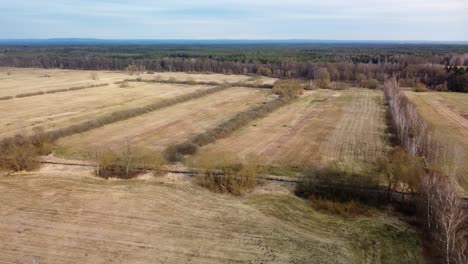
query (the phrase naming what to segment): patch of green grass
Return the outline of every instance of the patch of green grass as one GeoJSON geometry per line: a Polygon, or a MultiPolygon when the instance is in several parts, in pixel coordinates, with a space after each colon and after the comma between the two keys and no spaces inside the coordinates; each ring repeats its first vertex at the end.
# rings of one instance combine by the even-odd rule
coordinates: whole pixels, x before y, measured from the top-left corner
{"type": "Polygon", "coordinates": [[[259,195],[250,198],[246,203],[256,208],[266,215],[273,217],[282,224],[285,237],[291,236],[292,241],[302,241],[302,247],[307,248],[307,254],[302,255],[305,261],[300,263],[420,263],[420,244],[416,232],[402,223],[392,221],[382,212],[379,216],[348,219],[338,216],[317,212],[304,201],[291,195],[259,195]]]}
{"type": "Polygon", "coordinates": [[[294,166],[270,166],[264,165],[266,166],[261,166],[260,171],[261,174],[265,174],[279,176],[281,176],[302,177],[304,175],[305,169],[305,168],[294,166]]]}

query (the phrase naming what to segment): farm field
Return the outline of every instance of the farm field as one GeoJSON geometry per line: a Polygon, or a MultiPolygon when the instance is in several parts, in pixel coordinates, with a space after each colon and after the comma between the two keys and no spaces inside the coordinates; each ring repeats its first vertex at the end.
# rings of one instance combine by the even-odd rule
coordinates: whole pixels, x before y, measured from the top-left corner
{"type": "Polygon", "coordinates": [[[203,159],[203,155],[215,156],[224,152],[228,158],[244,160],[248,157],[257,157],[261,162],[272,165],[308,167],[314,165],[335,165],[348,171],[359,172],[366,168],[382,154],[386,147],[385,134],[385,109],[383,95],[381,91],[354,88],[340,91],[324,90],[308,91],[298,100],[272,113],[265,118],[256,121],[250,126],[235,132],[232,136],[203,147],[198,155],[194,160],[203,159]]]}
{"type": "Polygon", "coordinates": [[[88,89],[21,98],[17,98],[10,100],[0,101],[0,137],[4,137],[11,136],[18,133],[28,132],[34,127],[40,126],[45,129],[58,128],[85,120],[92,119],[105,114],[134,107],[138,107],[170,98],[200,90],[213,88],[209,86],[194,86],[171,84],[147,83],[131,83],[129,88],[121,88],[117,85],[112,84],[108,86],[88,89]]]}
{"type": "Polygon", "coordinates": [[[460,170],[458,178],[461,187],[465,190],[465,194],[468,195],[468,94],[464,93],[436,92],[419,93],[408,91],[405,93],[409,100],[415,104],[418,111],[429,124],[432,128],[459,147],[461,151],[460,155],[464,159],[463,166],[460,170]]]}
{"type": "Polygon", "coordinates": [[[387,216],[361,217],[349,220],[315,211],[302,200],[275,188],[269,192],[258,190],[245,198],[214,194],[174,175],[154,178],[148,175],[132,180],[104,180],[91,176],[90,172],[83,169],[62,169],[45,166],[39,172],[0,177],[0,191],[2,198],[0,205],[0,263],[30,263],[34,260],[41,263],[229,263],[420,263],[419,242],[414,231],[396,219],[387,216]]]}
{"type": "MultiPolygon", "coordinates": [[[[0,97],[7,96],[14,96],[18,94],[25,93],[50,90],[80,86],[84,86],[92,84],[109,83],[109,84],[126,79],[134,79],[139,76],[134,75],[130,75],[126,72],[110,71],[92,71],[70,70],[47,69],[15,68],[0,68],[0,97]],[[92,74],[97,75],[97,80],[92,80],[92,74]]],[[[222,82],[233,83],[241,82],[265,84],[273,84],[277,79],[264,77],[253,78],[248,76],[238,75],[208,74],[174,73],[168,72],[158,73],[151,74],[142,74],[140,77],[151,80],[159,76],[162,80],[172,78],[178,81],[184,81],[188,80],[224,83],[222,82]]]]}
{"type": "Polygon", "coordinates": [[[123,142],[129,140],[132,144],[143,145],[157,150],[161,150],[171,144],[175,144],[180,143],[244,110],[274,98],[269,90],[265,89],[260,89],[233,87],[220,92],[163,109],[123,121],[108,125],[98,129],[64,138],[59,141],[59,154],[63,156],[77,158],[83,151],[82,147],[93,145],[114,148],[124,147],[123,142]]]}

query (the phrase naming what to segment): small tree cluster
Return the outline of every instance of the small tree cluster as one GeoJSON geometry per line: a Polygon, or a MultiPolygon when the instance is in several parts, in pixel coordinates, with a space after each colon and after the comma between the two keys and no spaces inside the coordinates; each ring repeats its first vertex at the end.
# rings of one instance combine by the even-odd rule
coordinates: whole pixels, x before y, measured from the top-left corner
{"type": "Polygon", "coordinates": [[[218,153],[215,155],[203,155],[193,162],[198,171],[205,175],[197,179],[197,183],[201,186],[218,193],[228,193],[238,196],[254,188],[258,183],[256,179],[259,173],[260,166],[256,162],[256,157],[249,157],[247,163],[235,162],[234,159],[223,153],[218,153]]]}
{"type": "Polygon", "coordinates": [[[419,207],[426,233],[434,248],[437,249],[441,256],[442,262],[446,264],[463,264],[468,263],[468,215],[459,197],[456,185],[446,177],[437,172],[433,172],[428,175],[424,175],[421,179],[421,192],[419,198],[419,207]]]}
{"type": "Polygon", "coordinates": [[[305,84],[303,81],[299,80],[280,80],[276,82],[275,83],[272,90],[273,92],[281,97],[295,97],[301,95],[303,92],[305,84]]]}
{"type": "Polygon", "coordinates": [[[147,170],[159,170],[163,164],[163,159],[160,153],[151,150],[143,147],[135,147],[131,145],[130,141],[127,141],[123,149],[119,151],[115,151],[110,149],[104,149],[96,147],[92,148],[88,151],[88,155],[95,163],[95,172],[96,176],[107,179],[112,178],[130,179],[147,170]]]}
{"type": "Polygon", "coordinates": [[[317,87],[323,89],[327,89],[330,87],[331,79],[330,74],[327,68],[317,68],[314,73],[314,77],[315,83],[317,87]]]}

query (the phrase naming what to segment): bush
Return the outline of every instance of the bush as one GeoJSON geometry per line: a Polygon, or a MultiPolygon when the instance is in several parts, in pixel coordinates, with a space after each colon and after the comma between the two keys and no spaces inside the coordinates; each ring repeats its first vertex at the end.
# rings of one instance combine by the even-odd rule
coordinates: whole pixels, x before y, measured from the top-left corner
{"type": "Polygon", "coordinates": [[[380,84],[378,80],[375,79],[371,79],[367,81],[367,88],[372,89],[378,89],[380,86],[380,84]]]}
{"type": "Polygon", "coordinates": [[[130,86],[128,82],[124,81],[125,82],[121,82],[119,86],[121,88],[129,88],[130,86]]]}
{"type": "Polygon", "coordinates": [[[333,82],[331,86],[333,90],[345,90],[349,88],[350,87],[346,84],[341,82],[333,82]]]}
{"type": "Polygon", "coordinates": [[[380,84],[378,80],[374,79],[363,79],[360,81],[360,85],[362,88],[377,89],[380,87],[380,84]]]}
{"type": "Polygon", "coordinates": [[[428,89],[425,84],[421,83],[417,83],[415,86],[415,89],[413,89],[417,92],[427,92],[428,90],[428,89]]]}
{"type": "Polygon", "coordinates": [[[99,76],[97,72],[93,72],[90,74],[90,78],[93,80],[99,80],[99,76]]]}
{"type": "Polygon", "coordinates": [[[39,167],[38,159],[40,154],[38,150],[32,143],[29,139],[21,135],[17,135],[12,138],[4,140],[0,142],[0,169],[11,171],[26,171],[33,170],[39,167]]]}
{"type": "Polygon", "coordinates": [[[278,80],[274,85],[272,91],[276,94],[282,97],[291,97],[298,96],[302,94],[305,86],[304,82],[300,80],[278,80]]]}
{"type": "Polygon", "coordinates": [[[88,151],[88,156],[96,162],[95,171],[95,175],[99,177],[107,179],[110,178],[131,179],[137,176],[141,173],[147,170],[160,170],[160,168],[164,163],[160,154],[146,148],[140,147],[132,147],[128,141],[126,148],[122,151],[117,152],[110,149],[103,149],[95,148],[88,151]]]}
{"type": "Polygon", "coordinates": [[[318,68],[314,73],[314,77],[315,83],[319,88],[324,89],[328,89],[330,85],[331,80],[330,73],[329,73],[327,68],[318,68]]]}
{"type": "Polygon", "coordinates": [[[246,164],[236,163],[222,154],[214,156],[204,156],[201,160],[199,159],[196,165],[200,171],[206,175],[197,179],[197,184],[214,192],[221,193],[229,193],[238,196],[254,188],[257,184],[256,178],[259,172],[259,167],[256,163],[246,164]]]}
{"type": "Polygon", "coordinates": [[[15,98],[11,96],[2,96],[4,97],[0,97],[0,101],[5,100],[9,100],[15,98]]]}
{"type": "Polygon", "coordinates": [[[164,153],[164,156],[167,161],[174,162],[182,161],[183,160],[185,155],[194,155],[198,150],[198,146],[192,143],[188,142],[180,144],[174,145],[167,147],[164,153]]]}

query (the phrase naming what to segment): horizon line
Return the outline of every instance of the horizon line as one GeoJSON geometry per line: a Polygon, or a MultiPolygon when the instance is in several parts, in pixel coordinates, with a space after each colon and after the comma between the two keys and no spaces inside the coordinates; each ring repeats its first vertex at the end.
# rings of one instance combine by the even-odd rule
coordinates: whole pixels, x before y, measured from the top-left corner
{"type": "Polygon", "coordinates": [[[336,42],[343,43],[354,43],[356,42],[363,43],[367,42],[372,43],[409,43],[413,44],[422,43],[420,44],[429,43],[437,43],[442,44],[446,43],[451,44],[468,44],[468,40],[427,40],[389,39],[384,40],[374,39],[319,39],[297,38],[275,38],[269,39],[263,38],[259,39],[247,38],[176,38],[160,38],[162,39],[154,38],[100,38],[62,37],[55,38],[0,38],[0,42],[36,42],[43,41],[41,42],[54,41],[67,41],[71,42],[76,41],[86,42],[84,41],[105,42],[124,42],[133,41],[148,42],[152,41],[157,42],[168,42],[172,41],[181,42],[211,42],[215,41],[222,42],[268,42],[272,43],[277,42],[296,42],[311,43],[315,42],[330,43],[336,42]]]}

